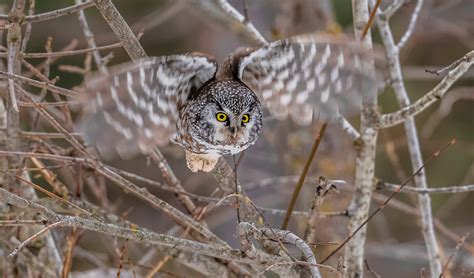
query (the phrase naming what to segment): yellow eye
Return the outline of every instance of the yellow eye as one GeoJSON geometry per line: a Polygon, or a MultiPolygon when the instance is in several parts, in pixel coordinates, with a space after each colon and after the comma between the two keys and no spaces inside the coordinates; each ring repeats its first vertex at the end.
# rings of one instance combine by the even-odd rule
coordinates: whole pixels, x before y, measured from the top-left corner
{"type": "Polygon", "coordinates": [[[242,114],[242,122],[244,123],[248,123],[250,119],[250,116],[248,114],[244,114],[243,116],[242,114]]]}
{"type": "Polygon", "coordinates": [[[216,114],[216,118],[219,122],[223,122],[227,121],[228,117],[227,114],[220,112],[216,114]]]}

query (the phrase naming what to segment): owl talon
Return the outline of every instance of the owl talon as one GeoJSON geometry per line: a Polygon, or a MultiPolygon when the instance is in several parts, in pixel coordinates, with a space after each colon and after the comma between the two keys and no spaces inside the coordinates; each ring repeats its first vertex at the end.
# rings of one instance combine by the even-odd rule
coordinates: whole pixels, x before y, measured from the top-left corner
{"type": "Polygon", "coordinates": [[[186,159],[188,168],[193,172],[204,171],[204,172],[208,172],[212,171],[217,163],[217,162],[220,157],[220,155],[215,153],[201,154],[197,154],[190,152],[186,150],[186,159]]]}

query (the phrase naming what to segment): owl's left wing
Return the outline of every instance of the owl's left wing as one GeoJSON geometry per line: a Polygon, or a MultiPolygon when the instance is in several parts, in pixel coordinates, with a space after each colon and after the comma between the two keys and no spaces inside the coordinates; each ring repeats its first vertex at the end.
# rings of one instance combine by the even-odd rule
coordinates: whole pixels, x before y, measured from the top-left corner
{"type": "Polygon", "coordinates": [[[278,118],[283,119],[289,115],[296,122],[304,125],[310,123],[313,118],[328,121],[334,120],[339,113],[346,115],[360,111],[363,96],[374,92],[375,81],[369,70],[369,52],[361,45],[350,40],[327,36],[322,37],[306,35],[273,42],[263,47],[259,48],[240,57],[237,72],[238,77],[258,95],[263,104],[274,115],[278,118]]]}
{"type": "Polygon", "coordinates": [[[186,102],[192,92],[214,77],[217,69],[217,63],[212,57],[198,53],[148,58],[115,66],[110,69],[108,74],[98,74],[86,79],[86,92],[82,100],[85,107],[84,112],[78,126],[79,131],[83,133],[85,141],[98,148],[102,156],[111,157],[117,154],[124,158],[134,155],[140,152],[147,152],[155,147],[167,144],[175,131],[180,109],[186,102]]]}

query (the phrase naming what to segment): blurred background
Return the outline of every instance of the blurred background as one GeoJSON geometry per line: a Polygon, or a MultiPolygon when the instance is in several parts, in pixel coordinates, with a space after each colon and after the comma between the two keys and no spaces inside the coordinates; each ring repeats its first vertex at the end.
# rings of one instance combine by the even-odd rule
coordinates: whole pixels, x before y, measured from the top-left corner
{"type": "MultiPolygon", "coordinates": [[[[213,55],[220,61],[239,46],[257,45],[238,28],[206,9],[206,1],[188,1],[114,0],[115,4],[135,33],[144,32],[140,40],[149,57],[198,51],[213,55]]],[[[424,69],[439,69],[453,62],[474,48],[474,0],[429,0],[424,3],[418,23],[411,38],[401,53],[403,74],[409,95],[412,101],[422,96],[435,86],[443,77],[427,73],[424,69]]],[[[470,69],[443,99],[418,116],[416,120],[423,156],[427,157],[455,137],[457,143],[445,151],[426,168],[429,187],[454,186],[474,183],[474,70],[470,69]]],[[[245,152],[238,169],[238,177],[247,193],[256,204],[263,207],[286,209],[292,191],[320,126],[318,123],[302,128],[288,121],[265,118],[263,134],[255,145],[245,152]]],[[[383,277],[418,277],[422,268],[428,269],[424,244],[416,212],[416,195],[401,193],[368,224],[367,259],[372,269],[383,277]]],[[[308,32],[353,33],[350,0],[325,1],[297,0],[288,1],[259,0],[246,2],[249,19],[269,41],[308,32]]],[[[329,179],[345,180],[347,184],[338,186],[340,192],[327,197],[323,206],[325,212],[345,211],[351,200],[355,153],[352,141],[335,125],[330,125],[309,174],[310,178],[298,199],[297,210],[308,211],[315,188],[315,177],[323,176],[329,179]]],[[[449,256],[461,235],[474,229],[474,192],[458,194],[432,194],[432,207],[436,222],[436,231],[445,256],[449,256]]],[[[105,186],[100,188],[83,188],[88,199],[142,226],[164,234],[173,226],[171,221],[139,200],[123,193],[113,186],[105,186]]],[[[376,176],[385,181],[397,184],[403,183],[412,173],[403,124],[381,131],[378,140],[376,163],[376,176]]],[[[34,24],[27,52],[45,52],[46,41],[51,37],[53,51],[58,51],[77,39],[76,49],[88,48],[76,15],[71,15],[52,21],[47,21],[34,24]]],[[[183,149],[170,145],[162,150],[184,187],[190,192],[208,196],[217,185],[211,174],[203,173],[193,174],[186,168],[183,149]]],[[[236,216],[235,209],[222,207],[214,211],[206,219],[211,229],[234,247],[239,247],[235,236],[236,216]]],[[[84,66],[84,55],[59,58],[51,67],[51,76],[61,77],[57,85],[68,88],[81,85],[82,75],[72,72],[68,66],[84,66]]],[[[162,181],[159,169],[145,157],[139,156],[132,160],[106,161],[111,165],[157,181],[162,181]]],[[[342,216],[320,219],[319,242],[339,242],[346,237],[347,218],[342,216]]],[[[117,257],[106,243],[107,236],[87,232],[78,243],[81,248],[105,254],[99,257],[104,264],[115,264],[117,257]]],[[[95,8],[89,8],[85,12],[98,45],[109,45],[118,41],[95,8]]],[[[453,274],[461,274],[463,269],[474,271],[474,241],[472,235],[453,261],[453,274]]],[[[408,1],[391,21],[391,27],[397,40],[405,31],[416,1],[408,1]]],[[[380,92],[380,111],[386,113],[396,111],[399,107],[392,90],[387,89],[380,92]]],[[[73,1],[42,0],[36,2],[36,14],[71,5],[73,1]]],[[[122,49],[102,51],[102,55],[110,58],[110,65],[130,60],[122,49]]],[[[377,28],[373,28],[376,53],[381,61],[378,71],[385,73],[383,46],[378,35],[377,28]]],[[[86,257],[76,256],[72,271],[85,271],[94,265],[86,257]]],[[[305,218],[294,216],[289,229],[301,235],[305,226],[305,218]]],[[[151,192],[180,207],[173,194],[149,187],[151,192]]],[[[129,259],[139,261],[143,254],[143,246],[134,245],[129,248],[129,259]]],[[[283,215],[265,214],[266,218],[273,227],[281,226],[283,215]]],[[[316,246],[316,255],[320,259],[328,255],[334,245],[316,246]]],[[[376,189],[372,209],[376,208],[389,192],[376,189]]],[[[242,12],[243,7],[240,1],[229,1],[242,12]]],[[[24,130],[31,129],[31,122],[21,122],[24,130]]],[[[349,120],[357,128],[359,120],[355,117],[349,120]]],[[[0,4],[9,8],[10,0],[2,0],[0,4]]],[[[34,64],[42,63],[43,59],[29,60],[34,64]]],[[[382,7],[386,7],[390,1],[382,1],[382,7]]],[[[40,122],[36,130],[43,129],[40,122]]],[[[336,265],[337,257],[331,264],[336,265]]]]}

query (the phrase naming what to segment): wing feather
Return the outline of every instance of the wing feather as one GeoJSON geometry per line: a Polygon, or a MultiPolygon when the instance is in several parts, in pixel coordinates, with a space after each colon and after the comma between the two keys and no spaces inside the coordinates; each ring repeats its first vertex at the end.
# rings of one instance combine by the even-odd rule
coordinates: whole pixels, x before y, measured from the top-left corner
{"type": "Polygon", "coordinates": [[[194,53],[190,54],[149,58],[112,67],[107,75],[97,74],[87,78],[85,83],[87,91],[83,98],[84,112],[78,125],[79,131],[83,133],[85,141],[97,147],[102,156],[111,157],[117,154],[125,158],[132,156],[140,152],[147,152],[157,146],[162,146],[168,143],[175,130],[180,108],[184,105],[190,94],[216,75],[217,63],[213,58],[202,54],[194,53]]]}
{"type": "Polygon", "coordinates": [[[276,41],[240,57],[237,74],[240,79],[256,93],[270,112],[278,118],[283,119],[289,115],[293,120],[300,124],[308,124],[315,118],[325,121],[330,121],[335,119],[339,113],[347,115],[360,111],[363,96],[375,92],[375,81],[370,69],[370,53],[361,45],[349,39],[330,36],[323,36],[305,35],[282,40],[276,41]]]}

